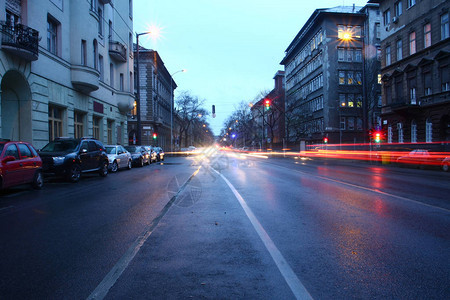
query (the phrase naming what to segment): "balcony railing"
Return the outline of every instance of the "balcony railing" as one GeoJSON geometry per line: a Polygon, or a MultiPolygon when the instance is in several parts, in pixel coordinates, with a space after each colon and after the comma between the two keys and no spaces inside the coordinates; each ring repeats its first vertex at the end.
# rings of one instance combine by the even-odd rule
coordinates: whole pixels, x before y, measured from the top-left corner
{"type": "Polygon", "coordinates": [[[26,26],[22,24],[11,24],[10,22],[0,21],[2,37],[1,40],[1,45],[3,50],[8,51],[26,60],[30,61],[34,61],[38,59],[38,54],[39,32],[36,30],[26,26]]]}
{"type": "Polygon", "coordinates": [[[109,53],[112,58],[118,61],[122,62],[126,62],[127,60],[127,50],[125,46],[121,43],[117,41],[114,41],[110,40],[109,43],[109,53]]]}

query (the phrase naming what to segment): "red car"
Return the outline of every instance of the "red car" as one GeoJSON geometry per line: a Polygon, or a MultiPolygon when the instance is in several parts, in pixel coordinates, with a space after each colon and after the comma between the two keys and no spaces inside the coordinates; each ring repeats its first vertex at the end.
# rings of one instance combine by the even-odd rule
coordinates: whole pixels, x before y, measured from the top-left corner
{"type": "Polygon", "coordinates": [[[22,142],[6,141],[0,141],[0,189],[8,188],[13,186],[31,183],[35,189],[39,189],[43,187],[42,161],[38,154],[32,145],[26,142],[22,142]]]}

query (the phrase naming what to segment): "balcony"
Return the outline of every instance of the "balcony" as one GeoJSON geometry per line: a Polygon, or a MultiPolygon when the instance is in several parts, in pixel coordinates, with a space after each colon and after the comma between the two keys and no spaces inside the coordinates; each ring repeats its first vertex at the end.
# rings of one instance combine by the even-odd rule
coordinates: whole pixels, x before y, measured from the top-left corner
{"type": "Polygon", "coordinates": [[[90,67],[79,65],[71,65],[71,82],[75,89],[84,93],[89,93],[98,89],[99,87],[99,82],[100,72],[90,67]]]}
{"type": "Polygon", "coordinates": [[[33,29],[22,24],[18,24],[14,25],[8,22],[4,21],[0,22],[2,35],[1,42],[1,47],[2,49],[11,53],[28,61],[34,61],[38,59],[38,52],[39,32],[33,29]]]}
{"type": "Polygon", "coordinates": [[[121,92],[117,92],[116,94],[117,100],[117,104],[120,112],[124,113],[128,113],[134,108],[134,104],[135,100],[131,93],[127,93],[121,92]]]}
{"type": "Polygon", "coordinates": [[[113,59],[120,62],[126,62],[127,60],[127,50],[125,46],[121,43],[117,41],[114,41],[110,40],[109,43],[109,53],[112,59],[113,59]]]}

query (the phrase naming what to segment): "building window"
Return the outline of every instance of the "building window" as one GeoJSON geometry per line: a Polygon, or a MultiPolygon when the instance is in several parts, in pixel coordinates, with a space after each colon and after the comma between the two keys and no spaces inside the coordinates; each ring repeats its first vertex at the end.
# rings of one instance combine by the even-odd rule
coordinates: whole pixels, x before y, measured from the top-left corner
{"type": "Polygon", "coordinates": [[[111,20],[109,20],[108,25],[109,34],[108,35],[108,39],[111,40],[113,39],[113,24],[111,20]]]}
{"type": "Polygon", "coordinates": [[[348,107],[353,108],[354,106],[354,95],[352,94],[348,94],[348,98],[347,105],[348,107]]]}
{"type": "Polygon", "coordinates": [[[129,33],[129,56],[132,57],[133,55],[133,38],[132,33],[129,33]]]}
{"type": "Polygon", "coordinates": [[[376,23],[375,26],[375,37],[378,39],[380,39],[381,32],[380,29],[380,23],[376,23]]]}
{"type": "Polygon", "coordinates": [[[449,13],[444,13],[446,14],[441,15],[441,40],[448,38],[450,36],[449,31],[449,13]]]}
{"type": "Polygon", "coordinates": [[[363,130],[363,121],[362,119],[358,117],[357,120],[357,130],[363,130]]]}
{"type": "Polygon", "coordinates": [[[360,94],[356,94],[356,104],[358,108],[362,108],[362,95],[360,94]]]}
{"type": "Polygon", "coordinates": [[[98,32],[100,36],[103,36],[103,6],[101,3],[98,8],[98,32]]]}
{"type": "Polygon", "coordinates": [[[101,118],[99,117],[93,116],[93,137],[96,139],[100,140],[100,132],[101,118]]]}
{"type": "Polygon", "coordinates": [[[130,90],[130,94],[131,93],[135,92],[133,90],[134,85],[133,82],[133,74],[131,71],[129,76],[130,84],[129,86],[130,90]]]}
{"type": "Polygon", "coordinates": [[[416,103],[416,89],[415,87],[411,87],[409,90],[410,98],[410,102],[412,105],[416,105],[417,101],[416,103]]]}
{"type": "Polygon", "coordinates": [[[340,130],[345,130],[346,128],[346,118],[344,117],[340,117],[340,130]]]}
{"type": "Polygon", "coordinates": [[[54,19],[48,15],[47,20],[47,50],[55,55],[57,55],[57,44],[58,26],[58,22],[54,19]]]}
{"type": "Polygon", "coordinates": [[[430,119],[427,119],[426,122],[426,141],[427,143],[431,143],[432,141],[432,123],[430,119]]]}
{"type": "Polygon", "coordinates": [[[383,14],[383,21],[384,26],[386,26],[390,24],[391,20],[391,18],[390,9],[386,10],[383,14]]]}
{"type": "Polygon", "coordinates": [[[395,2],[394,7],[394,12],[396,17],[400,16],[401,14],[402,16],[402,0],[395,2]]]}
{"type": "Polygon", "coordinates": [[[339,71],[339,83],[340,85],[344,85],[345,83],[345,71],[339,71]]]}
{"type": "Polygon", "coordinates": [[[378,107],[382,107],[382,95],[380,95],[382,94],[378,95],[378,107]]]}
{"type": "Polygon", "coordinates": [[[355,81],[356,79],[355,83],[358,85],[362,85],[362,73],[360,72],[355,72],[355,81]]]}
{"type": "Polygon", "coordinates": [[[98,70],[98,44],[96,39],[94,39],[93,44],[93,59],[94,69],[98,70]]]}
{"type": "Polygon", "coordinates": [[[107,123],[107,143],[111,145],[112,143],[113,145],[113,125],[114,121],[110,120],[108,120],[107,123]]]}
{"type": "Polygon", "coordinates": [[[358,62],[362,62],[362,50],[360,49],[355,49],[355,61],[358,62]]]}
{"type": "Polygon", "coordinates": [[[411,123],[411,142],[413,143],[417,143],[417,125],[415,120],[414,119],[411,123]]]}
{"type": "Polygon", "coordinates": [[[387,46],[385,49],[385,54],[386,66],[390,65],[391,63],[391,51],[390,46],[387,46]]]}
{"type": "Polygon", "coordinates": [[[409,8],[415,5],[416,4],[416,0],[407,0],[408,5],[408,9],[409,8]]]}
{"type": "Polygon", "coordinates": [[[397,51],[397,61],[401,60],[403,58],[402,55],[402,41],[400,38],[399,41],[398,39],[396,43],[397,49],[396,49],[397,51]]]}
{"type": "Polygon", "coordinates": [[[404,143],[403,130],[403,124],[401,123],[397,123],[398,137],[398,142],[400,143],[404,143]]]}
{"type": "Polygon", "coordinates": [[[87,51],[86,40],[81,40],[81,65],[86,66],[87,64],[87,51]]]}
{"type": "Polygon", "coordinates": [[[344,94],[339,94],[339,99],[341,108],[342,107],[346,107],[346,95],[344,94]]]}
{"type": "Polygon", "coordinates": [[[95,12],[97,11],[98,4],[98,0],[91,0],[91,10],[95,12]]]}
{"type": "Polygon", "coordinates": [[[84,136],[84,116],[83,114],[79,112],[75,112],[74,115],[74,137],[76,138],[80,138],[84,136]]]}
{"type": "Polygon", "coordinates": [[[424,95],[427,96],[432,94],[432,79],[431,72],[426,72],[428,73],[423,73],[424,88],[424,95]]]}
{"type": "Polygon", "coordinates": [[[122,73],[120,73],[120,91],[124,92],[122,91],[124,91],[124,74],[122,73]]]}
{"type": "Polygon", "coordinates": [[[353,85],[354,83],[354,75],[353,71],[348,71],[347,74],[347,84],[349,85],[353,85]]]}
{"type": "Polygon", "coordinates": [[[345,61],[345,48],[338,48],[338,61],[345,61]]]}
{"type": "Polygon", "coordinates": [[[409,35],[409,45],[410,45],[409,49],[410,55],[415,54],[416,52],[416,36],[415,32],[411,32],[409,35]]]}
{"type": "Polygon", "coordinates": [[[104,80],[104,67],[103,56],[101,55],[99,55],[99,65],[100,79],[103,83],[104,80]]]}
{"type": "Polygon", "coordinates": [[[378,84],[380,84],[381,86],[382,82],[382,76],[379,72],[377,80],[378,84]]]}
{"type": "Polygon", "coordinates": [[[428,23],[424,26],[424,47],[426,48],[431,46],[431,25],[432,24],[428,23]]]}
{"type": "Polygon", "coordinates": [[[354,130],[355,128],[355,118],[353,117],[349,117],[347,118],[348,126],[348,130],[354,130]]]}
{"type": "Polygon", "coordinates": [[[113,89],[114,87],[114,66],[111,62],[110,64],[110,85],[113,89]]]}
{"type": "Polygon", "coordinates": [[[388,126],[388,143],[392,143],[392,139],[393,135],[392,126],[388,126]]]}
{"type": "Polygon", "coordinates": [[[133,14],[133,9],[132,0],[129,0],[129,16],[132,20],[133,14]]]}
{"type": "Polygon", "coordinates": [[[345,30],[345,26],[342,25],[338,25],[338,39],[343,39],[344,37],[345,30]]]}
{"type": "Polygon", "coordinates": [[[443,67],[440,69],[441,83],[441,92],[450,91],[450,68],[447,64],[447,66],[443,67]]]}
{"type": "Polygon", "coordinates": [[[396,102],[402,102],[404,101],[403,96],[403,83],[402,76],[399,76],[395,78],[395,92],[396,102]]]}
{"type": "Polygon", "coordinates": [[[63,119],[62,121],[63,115],[63,110],[60,108],[50,105],[49,104],[48,111],[48,123],[49,137],[49,141],[51,141],[58,137],[62,136],[62,129],[63,119]]]}

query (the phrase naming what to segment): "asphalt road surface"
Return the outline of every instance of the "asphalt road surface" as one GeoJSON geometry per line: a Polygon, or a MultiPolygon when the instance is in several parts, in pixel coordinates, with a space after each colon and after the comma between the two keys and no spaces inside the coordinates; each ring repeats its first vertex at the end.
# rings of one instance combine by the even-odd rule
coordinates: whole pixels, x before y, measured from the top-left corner
{"type": "Polygon", "coordinates": [[[126,170],[101,178],[97,175],[86,175],[78,184],[69,184],[59,180],[49,180],[40,192],[23,187],[2,192],[0,198],[0,299],[171,299],[175,298],[278,299],[450,299],[450,174],[432,170],[420,170],[333,160],[309,160],[255,157],[208,151],[203,155],[188,157],[167,157],[164,163],[126,170]]]}

